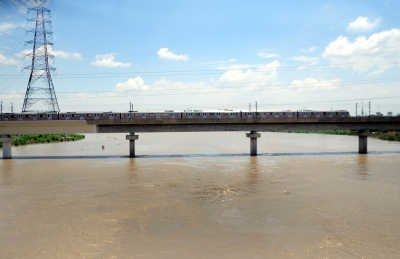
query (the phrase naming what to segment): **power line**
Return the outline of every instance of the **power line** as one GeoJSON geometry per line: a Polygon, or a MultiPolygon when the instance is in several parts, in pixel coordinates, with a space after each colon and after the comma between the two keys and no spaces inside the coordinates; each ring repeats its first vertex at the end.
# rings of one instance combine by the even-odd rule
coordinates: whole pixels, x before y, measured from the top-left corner
{"type": "MultiPolygon", "coordinates": [[[[134,71],[130,72],[110,73],[72,73],[58,74],[57,78],[61,79],[68,78],[100,78],[117,77],[136,76],[137,74],[141,74],[144,76],[176,76],[189,75],[187,76],[197,75],[218,74],[222,71],[232,70],[236,70],[255,69],[254,73],[263,73],[271,71],[285,71],[298,70],[298,65],[293,66],[288,66],[274,67],[263,69],[258,68],[260,67],[253,67],[233,68],[235,67],[227,68],[210,69],[196,70],[177,70],[155,71],[134,71]],[[102,75],[100,76],[94,76],[96,75],[102,75]]],[[[340,68],[357,65],[358,67],[363,66],[390,65],[400,64],[400,60],[393,60],[391,61],[382,61],[368,62],[350,63],[336,64],[313,66],[303,67],[305,68],[300,70],[310,69],[335,68],[340,68]]],[[[23,77],[18,75],[1,75],[6,76],[23,77]]]]}
{"type": "Polygon", "coordinates": [[[19,16],[20,16],[25,19],[25,17],[20,14],[19,13],[14,11],[11,6],[6,3],[7,2],[0,1],[0,4],[4,4],[3,5],[6,9],[19,16]]]}
{"type": "MultiPolygon", "coordinates": [[[[207,90],[230,89],[234,89],[248,87],[248,85],[242,85],[240,86],[214,87],[212,88],[184,88],[186,89],[179,88],[157,89],[142,90],[140,89],[127,90],[115,91],[87,91],[83,92],[69,91],[65,91],[57,92],[60,94],[68,94],[79,93],[83,94],[94,93],[116,93],[139,92],[152,92],[175,91],[184,91],[203,90],[201,91],[207,90]]],[[[293,86],[293,84],[267,84],[256,86],[258,87],[279,86],[283,86],[286,88],[267,88],[252,90],[255,91],[278,90],[305,89],[310,88],[315,88],[315,86],[327,84],[323,82],[319,82],[317,83],[304,83],[301,85],[310,85],[308,86],[293,86]]],[[[400,78],[390,78],[386,79],[380,79],[362,80],[342,81],[329,83],[329,86],[356,85],[370,83],[376,83],[391,82],[400,81],[400,78]]],[[[224,93],[221,91],[217,92],[204,92],[204,94],[211,93],[224,93]]],[[[236,92],[252,92],[248,90],[244,90],[242,91],[233,91],[236,92]]],[[[164,95],[162,94],[155,94],[150,96],[159,95],[164,95]]],[[[5,95],[12,95],[7,93],[2,94],[5,95]]],[[[324,88],[320,89],[324,91],[324,88]]]]}

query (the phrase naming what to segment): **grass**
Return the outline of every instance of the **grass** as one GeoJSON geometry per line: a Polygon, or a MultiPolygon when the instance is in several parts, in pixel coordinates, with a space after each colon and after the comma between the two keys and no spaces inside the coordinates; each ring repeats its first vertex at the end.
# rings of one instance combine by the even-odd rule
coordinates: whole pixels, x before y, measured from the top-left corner
{"type": "MultiPolygon", "coordinates": [[[[357,134],[353,131],[347,130],[298,130],[292,131],[294,130],[290,130],[288,131],[284,131],[282,132],[293,133],[297,133],[318,134],[322,134],[341,135],[355,135],[357,134]]],[[[379,130],[381,131],[371,132],[370,137],[389,141],[400,141],[400,130],[391,130],[393,131],[385,130],[379,130]]]]}
{"type": "MultiPolygon", "coordinates": [[[[74,141],[80,140],[85,138],[85,136],[84,135],[74,134],[67,134],[67,139],[65,139],[65,134],[27,134],[25,135],[20,135],[20,136],[16,141],[12,142],[12,146],[17,146],[33,144],[44,143],[53,143],[57,142],[74,141]]],[[[2,147],[2,143],[0,143],[0,147],[2,147]]]]}

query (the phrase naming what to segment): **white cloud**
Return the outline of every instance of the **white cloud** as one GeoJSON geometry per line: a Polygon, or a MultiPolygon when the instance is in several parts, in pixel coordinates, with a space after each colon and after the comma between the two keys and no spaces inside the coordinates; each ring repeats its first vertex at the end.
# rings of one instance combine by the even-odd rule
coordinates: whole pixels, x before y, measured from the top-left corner
{"type": "Polygon", "coordinates": [[[301,66],[297,69],[304,69],[310,67],[308,66],[313,66],[318,64],[319,60],[319,58],[317,57],[298,56],[297,57],[293,57],[292,60],[299,61],[304,63],[308,65],[306,66],[301,66]]]}
{"type": "Polygon", "coordinates": [[[17,25],[15,23],[7,22],[4,22],[0,23],[0,30],[1,32],[5,32],[9,30],[17,28],[17,25]]]}
{"type": "Polygon", "coordinates": [[[372,21],[371,21],[366,17],[361,16],[356,19],[356,20],[352,22],[347,26],[346,30],[351,31],[368,31],[373,29],[379,24],[380,20],[379,18],[374,19],[373,23],[372,21]]]}
{"type": "Polygon", "coordinates": [[[54,49],[50,46],[48,46],[48,52],[56,57],[68,59],[76,59],[80,60],[82,59],[82,55],[80,53],[72,52],[66,52],[59,50],[52,50],[54,49]]]}
{"type": "Polygon", "coordinates": [[[114,61],[115,55],[114,53],[109,53],[111,54],[100,55],[96,55],[96,57],[95,61],[91,62],[92,65],[102,67],[130,67],[131,65],[130,63],[126,63],[118,62],[114,61]]]}
{"type": "Polygon", "coordinates": [[[281,56],[279,54],[271,53],[264,52],[260,52],[259,51],[258,56],[265,58],[276,58],[281,56]]]}
{"type": "Polygon", "coordinates": [[[245,86],[247,90],[253,90],[262,85],[264,85],[268,82],[274,81],[278,78],[278,74],[277,69],[280,65],[279,61],[274,61],[268,64],[260,65],[255,69],[247,69],[246,71],[242,71],[242,69],[230,69],[223,74],[219,79],[217,83],[220,84],[238,85],[245,86]]]}
{"type": "Polygon", "coordinates": [[[298,90],[299,92],[303,92],[309,90],[314,90],[312,91],[324,89],[325,90],[331,90],[335,89],[340,81],[339,79],[329,80],[331,81],[320,80],[322,81],[312,78],[306,78],[305,80],[301,80],[299,79],[295,80],[291,83],[290,88],[299,88],[298,90]],[[300,87],[305,87],[303,88],[300,87]]]}
{"type": "MultiPolygon", "coordinates": [[[[65,52],[61,50],[53,50],[52,46],[50,45],[47,46],[48,54],[49,54],[59,58],[68,59],[75,59],[80,60],[82,59],[82,55],[80,53],[72,52],[65,52]]],[[[22,58],[27,56],[31,56],[33,50],[25,49],[16,54],[16,56],[22,58]]],[[[42,46],[38,48],[38,51],[43,51],[43,46],[42,46]]]]}
{"type": "Polygon", "coordinates": [[[137,76],[136,78],[132,79],[132,78],[123,83],[118,83],[114,89],[115,92],[125,91],[134,90],[149,90],[151,86],[145,85],[144,81],[141,77],[137,76]]]}
{"type": "Polygon", "coordinates": [[[315,46],[311,46],[310,48],[306,49],[302,49],[301,52],[309,53],[313,52],[317,49],[319,48],[315,46]]]}
{"type": "Polygon", "coordinates": [[[369,74],[374,75],[382,73],[389,68],[394,66],[389,60],[400,60],[400,48],[398,47],[400,40],[400,29],[393,29],[376,33],[367,38],[363,36],[356,38],[354,42],[349,41],[347,37],[341,36],[327,46],[322,56],[332,64],[348,64],[351,68],[360,73],[368,71],[371,67],[377,69],[369,74]]]}
{"type": "Polygon", "coordinates": [[[1,54],[0,55],[0,65],[5,66],[16,66],[20,65],[20,62],[17,60],[13,58],[7,57],[1,54]]]}
{"type": "Polygon", "coordinates": [[[177,55],[173,53],[167,48],[161,48],[157,53],[160,59],[168,60],[181,61],[186,61],[190,58],[185,54],[186,55],[177,55]]]}

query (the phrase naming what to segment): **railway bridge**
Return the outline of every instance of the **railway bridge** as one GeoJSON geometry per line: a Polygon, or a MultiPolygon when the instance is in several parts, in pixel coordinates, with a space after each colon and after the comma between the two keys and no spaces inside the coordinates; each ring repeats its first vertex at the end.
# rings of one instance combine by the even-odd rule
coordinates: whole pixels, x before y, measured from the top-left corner
{"type": "Polygon", "coordinates": [[[400,117],[376,117],[372,118],[364,117],[345,117],[343,118],[237,118],[215,119],[149,119],[143,120],[125,119],[103,120],[75,120],[63,121],[59,120],[37,121],[0,121],[0,140],[3,144],[3,158],[11,158],[11,143],[17,138],[12,135],[27,134],[55,134],[78,133],[128,133],[125,139],[129,140],[129,151],[130,157],[135,157],[135,143],[140,137],[134,133],[151,132],[200,132],[247,131],[246,135],[250,140],[250,155],[253,156],[257,155],[257,138],[261,137],[260,132],[265,131],[294,130],[353,130],[359,137],[359,145],[358,149],[360,154],[366,154],[368,150],[367,145],[367,140],[370,131],[383,130],[400,130],[400,117]]]}

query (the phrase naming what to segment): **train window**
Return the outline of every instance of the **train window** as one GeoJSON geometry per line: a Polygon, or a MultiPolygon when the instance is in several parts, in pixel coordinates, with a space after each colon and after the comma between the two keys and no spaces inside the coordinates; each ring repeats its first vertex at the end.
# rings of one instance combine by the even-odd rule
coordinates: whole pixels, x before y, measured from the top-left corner
{"type": "Polygon", "coordinates": [[[323,115],[326,115],[326,112],[324,112],[323,115]]]}
{"type": "Polygon", "coordinates": [[[337,115],[338,115],[337,111],[336,114],[337,115]]]}
{"type": "Polygon", "coordinates": [[[286,113],[283,113],[283,115],[286,115],[286,113]]]}

